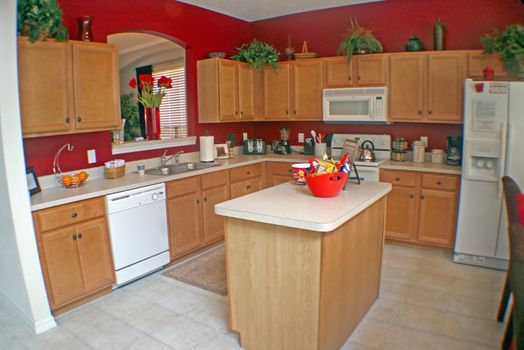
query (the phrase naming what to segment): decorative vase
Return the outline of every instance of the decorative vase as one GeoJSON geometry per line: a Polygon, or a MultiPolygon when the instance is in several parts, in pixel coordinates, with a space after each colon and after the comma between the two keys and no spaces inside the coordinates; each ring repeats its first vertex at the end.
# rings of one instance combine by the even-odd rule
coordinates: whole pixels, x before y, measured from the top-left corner
{"type": "Polygon", "coordinates": [[[418,35],[413,34],[409,39],[405,45],[406,52],[407,51],[420,51],[424,50],[424,46],[423,44],[417,36],[418,35]]]}
{"type": "Polygon", "coordinates": [[[444,30],[447,26],[441,22],[443,21],[439,18],[437,18],[437,20],[434,26],[434,50],[444,50],[445,43],[444,40],[444,30]]]}
{"type": "Polygon", "coordinates": [[[284,52],[284,56],[285,56],[287,60],[294,60],[295,58],[295,51],[294,47],[292,47],[290,36],[288,36],[288,45],[285,49],[284,52]]]}
{"type": "Polygon", "coordinates": [[[88,42],[93,41],[92,26],[93,17],[91,16],[80,16],[79,18],[78,16],[79,26],[79,34],[78,38],[79,40],[88,42]]]}
{"type": "Polygon", "coordinates": [[[148,140],[160,140],[160,108],[156,107],[144,107],[144,112],[146,132],[146,136],[148,140]]]}

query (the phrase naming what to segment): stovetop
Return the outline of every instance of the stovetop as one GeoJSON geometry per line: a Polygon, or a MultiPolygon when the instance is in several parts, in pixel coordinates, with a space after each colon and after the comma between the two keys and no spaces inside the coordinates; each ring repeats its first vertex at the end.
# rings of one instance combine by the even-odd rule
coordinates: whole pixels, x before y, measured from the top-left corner
{"type": "Polygon", "coordinates": [[[338,158],[340,156],[344,142],[347,139],[357,140],[359,148],[364,141],[371,141],[375,147],[375,156],[376,160],[373,162],[355,161],[356,166],[378,167],[378,166],[391,158],[391,135],[383,134],[333,134],[331,145],[331,154],[333,158],[338,158]]]}

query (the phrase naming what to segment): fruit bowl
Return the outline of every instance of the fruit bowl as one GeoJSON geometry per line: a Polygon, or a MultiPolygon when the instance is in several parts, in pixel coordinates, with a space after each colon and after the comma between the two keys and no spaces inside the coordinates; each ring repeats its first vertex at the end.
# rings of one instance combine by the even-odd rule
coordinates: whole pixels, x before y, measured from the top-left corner
{"type": "Polygon", "coordinates": [[[89,175],[84,171],[82,171],[78,173],[68,174],[62,174],[58,176],[57,175],[58,180],[64,187],[69,188],[76,188],[80,186],[86,182],[89,175]]]}

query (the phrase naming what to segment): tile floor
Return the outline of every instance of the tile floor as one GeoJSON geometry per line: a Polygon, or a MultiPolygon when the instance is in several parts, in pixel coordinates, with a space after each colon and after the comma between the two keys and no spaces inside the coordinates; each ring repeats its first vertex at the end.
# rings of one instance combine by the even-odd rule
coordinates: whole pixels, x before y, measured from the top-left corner
{"type": "MultiPolygon", "coordinates": [[[[502,272],[451,263],[451,255],[440,250],[387,244],[384,252],[382,282],[380,297],[344,346],[344,350],[379,349],[443,349],[449,350],[476,349],[498,349],[505,327],[494,320],[505,275],[502,272]]],[[[59,327],[36,336],[0,302],[0,349],[47,349],[51,350],[70,349],[79,350],[90,349],[113,350],[216,349],[240,349],[237,336],[227,331],[227,311],[226,298],[179,282],[157,273],[56,318],[59,327]]]]}

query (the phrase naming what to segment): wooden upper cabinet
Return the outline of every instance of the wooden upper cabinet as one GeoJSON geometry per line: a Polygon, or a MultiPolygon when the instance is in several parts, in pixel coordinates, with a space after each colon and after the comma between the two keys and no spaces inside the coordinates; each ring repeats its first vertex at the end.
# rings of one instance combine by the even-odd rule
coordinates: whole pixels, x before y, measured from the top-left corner
{"type": "Polygon", "coordinates": [[[354,55],[352,61],[355,60],[354,71],[355,81],[357,86],[385,86],[387,82],[387,62],[388,56],[381,54],[373,54],[369,55],[354,55]]]}
{"type": "Polygon", "coordinates": [[[74,94],[75,98],[75,121],[77,129],[97,130],[117,128],[121,126],[120,107],[119,76],[118,52],[115,46],[97,43],[73,42],[72,44],[74,94]]]}
{"type": "Polygon", "coordinates": [[[475,52],[468,52],[468,70],[467,77],[477,80],[481,80],[483,77],[483,71],[487,66],[491,67],[494,71],[494,75],[495,79],[500,80],[508,79],[508,76],[503,64],[501,57],[497,54],[485,54],[480,51],[475,52]]]}
{"type": "Polygon", "coordinates": [[[218,65],[219,85],[219,119],[222,121],[228,121],[235,120],[239,117],[238,104],[238,81],[237,62],[225,60],[220,60],[218,65]]]}
{"type": "Polygon", "coordinates": [[[346,56],[340,57],[331,57],[323,59],[324,63],[324,84],[326,88],[338,88],[349,87],[353,86],[353,65],[354,59],[348,62],[346,56]]]}
{"type": "Polygon", "coordinates": [[[320,120],[322,119],[322,61],[318,60],[310,61],[298,61],[293,64],[293,113],[292,117],[295,119],[320,120]]]}
{"type": "Polygon", "coordinates": [[[447,123],[462,123],[463,83],[466,76],[465,70],[466,58],[465,53],[460,51],[450,51],[448,52],[421,52],[390,55],[390,87],[389,91],[390,117],[391,121],[413,121],[447,123]]]}
{"type": "Polygon", "coordinates": [[[264,119],[286,119],[290,118],[290,107],[291,98],[290,94],[291,72],[291,64],[280,63],[277,69],[268,66],[264,67],[264,75],[263,79],[264,83],[264,119]]]}
{"type": "Polygon", "coordinates": [[[204,123],[227,122],[254,119],[255,114],[254,105],[254,73],[252,68],[245,63],[229,60],[216,58],[198,61],[197,65],[199,122],[204,123]]]}
{"type": "Polygon", "coordinates": [[[113,129],[120,126],[120,104],[118,54],[116,47],[107,44],[72,41],[60,42],[51,41],[30,43],[26,38],[18,38],[19,54],[19,73],[23,137],[33,137],[113,129]]]}
{"type": "Polygon", "coordinates": [[[66,42],[42,41],[31,43],[27,40],[19,38],[18,43],[18,66],[19,88],[22,127],[24,136],[41,133],[68,132],[74,124],[72,86],[70,86],[70,72],[69,47],[66,42]]]}
{"type": "Polygon", "coordinates": [[[395,54],[390,56],[390,65],[389,69],[390,75],[389,102],[389,119],[394,121],[399,120],[407,120],[418,121],[423,119],[423,112],[425,92],[426,88],[424,83],[425,79],[425,55],[421,54],[395,54]]]}
{"type": "Polygon", "coordinates": [[[255,90],[254,81],[254,73],[253,69],[246,64],[238,64],[238,92],[239,114],[239,120],[251,120],[255,118],[255,100],[254,88],[255,90]]]}
{"type": "Polygon", "coordinates": [[[447,53],[430,53],[428,56],[428,92],[426,118],[428,121],[449,122],[462,122],[464,79],[466,78],[465,69],[465,55],[462,53],[447,53]]]}

